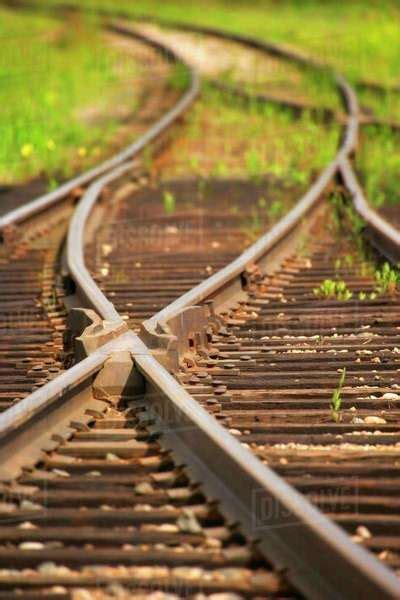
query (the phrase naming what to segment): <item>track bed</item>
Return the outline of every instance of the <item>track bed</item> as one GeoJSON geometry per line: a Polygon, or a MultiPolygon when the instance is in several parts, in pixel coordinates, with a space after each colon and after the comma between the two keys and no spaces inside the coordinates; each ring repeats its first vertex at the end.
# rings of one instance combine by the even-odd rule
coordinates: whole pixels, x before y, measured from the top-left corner
{"type": "Polygon", "coordinates": [[[281,182],[267,179],[257,182],[240,179],[233,180],[221,179],[189,179],[185,180],[170,180],[129,192],[129,186],[123,200],[117,203],[109,218],[110,222],[96,230],[93,240],[86,250],[87,263],[100,287],[126,321],[130,328],[138,330],[142,321],[149,318],[187,291],[228,264],[246,249],[262,231],[267,230],[276,219],[258,205],[262,197],[265,208],[268,196],[275,198],[283,197],[287,206],[294,202],[295,191],[284,186],[281,182]]]}
{"type": "Polygon", "coordinates": [[[397,293],[380,293],[373,299],[368,298],[375,289],[374,267],[358,258],[355,246],[334,234],[324,224],[318,223],[299,254],[288,256],[277,270],[265,277],[261,275],[250,287],[247,299],[220,316],[220,326],[215,328],[210,344],[192,365],[188,362],[180,376],[187,390],[244,444],[350,533],[355,541],[374,551],[387,564],[397,568],[399,564],[399,540],[395,523],[398,511],[398,474],[397,463],[400,447],[399,403],[400,399],[400,340],[399,297],[397,293]],[[327,279],[344,282],[353,296],[346,300],[319,298],[315,290],[327,279]],[[345,374],[338,413],[331,407],[332,395],[339,387],[343,369],[345,374]]]}
{"type": "Polygon", "coordinates": [[[208,503],[200,488],[159,444],[157,432],[148,430],[147,423],[151,424],[142,398],[133,398],[103,404],[96,416],[81,425],[73,436],[54,451],[46,453],[43,460],[5,491],[0,512],[0,597],[37,597],[108,598],[114,595],[133,598],[164,597],[214,598],[213,594],[228,594],[235,598],[277,597],[284,598],[300,598],[279,574],[275,572],[246,540],[235,525],[226,521],[215,503],[208,503]]]}

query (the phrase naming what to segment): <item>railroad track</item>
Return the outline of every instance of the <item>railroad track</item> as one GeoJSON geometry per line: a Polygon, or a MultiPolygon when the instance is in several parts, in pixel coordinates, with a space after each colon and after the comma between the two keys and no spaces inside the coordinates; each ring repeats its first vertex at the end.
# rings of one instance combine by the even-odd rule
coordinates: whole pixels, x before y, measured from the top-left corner
{"type": "Polygon", "coordinates": [[[63,335],[65,310],[61,302],[62,285],[55,286],[59,244],[67,229],[67,215],[63,221],[49,231],[46,226],[42,239],[35,239],[26,244],[20,244],[11,252],[1,247],[1,264],[0,269],[1,295],[0,314],[2,335],[0,345],[1,364],[0,371],[0,405],[2,412],[25,396],[48,381],[62,370],[63,335]]]}
{"type": "MultiPolygon", "coordinates": [[[[63,337],[66,327],[66,312],[63,302],[65,292],[62,282],[60,261],[69,221],[75,204],[83,193],[83,185],[107,168],[107,163],[63,185],[59,190],[46,194],[35,201],[26,203],[0,217],[3,243],[0,249],[1,255],[0,272],[1,290],[0,325],[2,330],[0,382],[0,409],[5,410],[57,375],[64,367],[63,337]],[[53,209],[47,211],[43,220],[43,213],[48,205],[53,209]]],[[[139,43],[133,37],[130,41],[140,45],[132,48],[154,68],[147,80],[141,80],[148,94],[135,117],[137,136],[148,129],[150,124],[177,102],[177,92],[168,88],[167,82],[170,74],[170,57],[162,58],[156,48],[139,37],[139,43]]],[[[7,196],[2,198],[7,206],[7,196]]]]}
{"type": "MultiPolygon", "coordinates": [[[[322,347],[319,365],[327,370],[328,385],[338,377],[330,351],[341,345],[320,333],[321,323],[309,323],[305,341],[286,309],[302,320],[304,308],[316,309],[315,280],[334,271],[343,252],[330,229],[328,239],[320,222],[327,222],[326,189],[337,173],[354,202],[354,209],[364,217],[369,240],[391,259],[398,251],[398,235],[369,209],[348,159],[356,145],[358,116],[356,96],[342,78],[336,78],[350,115],[339,153],[287,216],[235,260],[224,242],[228,234],[235,238],[235,253],[248,245],[233,218],[206,239],[220,243],[212,257],[201,255],[195,264],[183,263],[183,282],[178,278],[168,287],[145,288],[145,306],[128,280],[125,290],[105,272],[101,291],[89,271],[97,278],[114,264],[125,274],[130,266],[121,252],[114,252],[109,239],[100,237],[101,253],[111,266],[95,264],[89,242],[86,265],[84,241],[92,238],[106,199],[112,197],[116,216],[127,216],[117,202],[145,184],[140,162],[131,163],[135,154],[167,128],[193,100],[199,87],[194,70],[189,90],[173,109],[128,150],[84,179],[90,184],[70,222],[64,265],[68,270],[69,312],[70,341],[80,362],[6,411],[0,419],[0,470],[3,493],[0,562],[0,585],[2,597],[39,597],[51,595],[84,598],[121,594],[147,598],[152,590],[188,597],[219,592],[247,597],[378,597],[398,597],[399,583],[391,571],[347,536],[333,521],[345,525],[351,533],[358,516],[328,509],[328,519],[318,508],[338,508],[338,502],[325,494],[347,473],[317,456],[305,466],[292,451],[292,459],[272,443],[277,437],[327,435],[322,452],[332,444],[332,435],[362,423],[346,424],[355,376],[360,376],[350,356],[341,365],[353,378],[345,382],[342,423],[326,423],[328,391],[313,393],[317,379],[300,369],[299,378],[311,392],[307,407],[288,400],[287,379],[258,377],[268,365],[268,374],[279,371],[264,354],[278,349],[282,370],[297,377],[289,348],[302,350],[305,343],[313,345],[317,326],[322,347]],[[233,402],[239,388],[247,401],[255,389],[257,413],[266,419],[267,426],[233,402]],[[129,329],[162,305],[162,309],[141,325],[141,339],[129,329]],[[309,256],[301,258],[295,255],[299,240],[308,244],[309,256]],[[274,333],[263,340],[251,334],[264,328],[274,333]],[[282,420],[282,403],[293,420],[292,426],[282,420]],[[299,433],[299,411],[310,429],[299,433]],[[215,271],[211,277],[189,289],[207,274],[206,266],[215,271]],[[260,387],[243,388],[251,377],[260,387]],[[282,398],[273,405],[273,393],[282,398]]],[[[384,328],[375,323],[373,303],[365,302],[361,324],[375,326],[383,346],[392,353],[384,376],[392,377],[397,357],[392,333],[394,301],[383,296],[384,328]]],[[[372,531],[372,518],[357,534],[381,554],[388,541],[376,538],[394,526],[395,519],[386,512],[377,517],[378,534],[367,537],[364,530],[372,531]]],[[[5,219],[4,226],[51,206],[72,190],[67,187],[5,219]]],[[[366,276],[360,281],[356,263],[342,273],[350,288],[368,292],[373,282],[366,276]]],[[[139,261],[146,281],[169,271],[171,261],[155,271],[144,251],[139,261]]],[[[352,335],[354,322],[352,314],[343,330],[343,307],[351,304],[330,307],[341,335],[352,335]]],[[[362,492],[372,483],[358,464],[362,492]]],[[[374,477],[389,467],[374,459],[374,477]]],[[[209,221],[204,221],[201,236],[209,234],[209,221]]],[[[382,559],[396,567],[392,553],[382,559]]],[[[349,497],[338,498],[344,507],[349,497]]],[[[193,250],[188,239],[185,252],[193,250]]],[[[385,480],[385,490],[394,490],[385,480]]]]}
{"type": "Polygon", "coordinates": [[[211,342],[198,347],[198,353],[183,360],[180,378],[186,389],[244,444],[350,533],[357,542],[372,550],[387,564],[397,569],[399,565],[399,540],[395,523],[398,514],[396,458],[399,450],[399,335],[399,297],[386,291],[373,300],[359,300],[359,294],[369,296],[375,289],[374,277],[360,258],[347,262],[358,250],[351,244],[344,248],[342,231],[340,239],[319,225],[311,233],[312,240],[306,245],[306,254],[290,253],[274,271],[251,285],[247,297],[223,312],[218,326],[214,324],[211,342]],[[343,280],[352,298],[345,300],[319,298],[314,291],[326,280],[343,280]],[[330,407],[332,394],[344,374],[340,408],[337,413],[330,407]]]}
{"type": "MultiPolygon", "coordinates": [[[[142,322],[150,317],[202,281],[228,264],[250,245],[252,232],[251,227],[254,210],[258,208],[257,201],[262,196],[267,185],[265,181],[254,182],[239,180],[210,179],[203,186],[201,181],[190,179],[171,179],[151,186],[127,183],[117,190],[118,199],[112,212],[107,208],[109,222],[96,230],[95,236],[86,247],[86,261],[99,286],[125,320],[130,328],[138,331],[142,322]],[[166,212],[163,200],[166,196],[176,199],[176,206],[171,213],[166,212]]],[[[257,225],[264,230],[271,226],[271,220],[266,214],[257,225]]],[[[95,219],[102,220],[101,213],[95,219]]]]}
{"type": "Polygon", "coordinates": [[[8,495],[8,507],[20,504],[9,514],[3,507],[1,535],[3,545],[0,560],[0,585],[3,590],[8,588],[21,589],[24,597],[36,591],[38,595],[68,596],[67,589],[76,588],[72,595],[78,598],[94,594],[95,598],[130,592],[130,597],[140,598],[158,590],[185,595],[223,593],[250,595],[296,597],[297,595],[283,577],[276,573],[243,535],[228,524],[216,506],[207,501],[200,488],[158,443],[157,436],[146,428],[142,400],[129,395],[125,402],[120,399],[104,405],[105,410],[93,417],[89,425],[80,428],[54,451],[45,453],[36,469],[20,477],[18,488],[13,488],[8,495]]]}

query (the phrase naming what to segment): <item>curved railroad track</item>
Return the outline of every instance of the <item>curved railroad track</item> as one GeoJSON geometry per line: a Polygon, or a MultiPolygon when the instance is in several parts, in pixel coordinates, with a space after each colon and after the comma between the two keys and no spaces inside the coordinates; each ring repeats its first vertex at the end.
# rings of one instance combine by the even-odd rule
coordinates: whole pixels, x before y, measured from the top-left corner
{"type": "MultiPolygon", "coordinates": [[[[335,77],[348,114],[338,154],[288,214],[232,262],[243,244],[236,219],[218,224],[218,217],[203,221],[199,239],[218,241],[212,256],[201,254],[189,263],[193,233],[189,226],[183,260],[174,279],[167,277],[172,265],[176,270],[179,253],[159,257],[156,271],[143,248],[138,262],[134,243],[130,249],[144,274],[124,282],[105,279],[98,288],[90,244],[107,205],[119,219],[127,216],[127,199],[146,184],[138,153],[167,130],[193,101],[200,87],[195,70],[189,67],[190,86],[174,107],[128,149],[89,173],[2,219],[1,226],[16,255],[22,248],[12,240],[19,231],[30,240],[44,214],[63,212],[64,226],[73,209],[70,194],[79,186],[88,185],[70,220],[66,250],[62,260],[67,297],[69,346],[75,351],[76,364],[4,412],[0,418],[0,470],[3,494],[0,559],[0,586],[2,597],[56,595],[97,598],[117,593],[146,598],[152,590],[184,597],[222,592],[247,597],[398,597],[400,582],[387,566],[398,566],[395,510],[396,468],[384,461],[396,454],[396,409],[378,422],[365,419],[385,401],[395,402],[392,379],[397,370],[396,299],[383,295],[376,300],[329,302],[318,300],[312,290],[322,278],[332,277],[338,268],[351,291],[368,293],[374,283],[368,274],[360,276],[357,262],[345,264],[352,240],[344,247],[329,220],[328,188],[343,193],[365,224],[363,235],[389,260],[398,259],[399,234],[369,208],[350,163],[356,147],[359,116],[356,95],[340,75],[335,77]],[[342,368],[347,367],[340,422],[329,422],[328,397],[342,368]],[[367,452],[373,463],[373,473],[366,472],[365,463],[337,438],[349,434],[359,453],[367,452]],[[377,373],[372,378],[363,357],[372,355],[377,373]],[[380,444],[390,446],[391,453],[381,459],[380,444]],[[368,490],[378,485],[382,493],[372,498],[368,490]],[[353,540],[338,525],[358,532],[353,540]],[[368,443],[378,424],[377,445],[368,443]],[[298,244],[307,249],[307,256],[298,256],[298,244]],[[357,327],[373,335],[356,337],[357,327]],[[345,512],[357,500],[357,512],[345,512]],[[334,497],[338,485],[347,493],[334,497]],[[140,337],[126,325],[141,329],[140,337]],[[334,324],[325,322],[328,310],[334,324]],[[377,551],[378,558],[361,546],[377,551]],[[345,361],[338,352],[347,349],[345,361]],[[365,340],[372,354],[365,354],[365,340]]],[[[129,275],[131,262],[108,241],[100,238],[107,262],[129,275]]],[[[261,42],[220,34],[226,38],[270,52],[276,50],[261,42]]],[[[178,56],[154,41],[174,61],[178,56]]],[[[192,214],[183,215],[190,226],[192,214]]],[[[31,259],[32,247],[23,249],[31,259]]]]}
{"type": "MultiPolygon", "coordinates": [[[[0,280],[2,285],[1,307],[0,311],[2,324],[2,366],[0,374],[0,406],[3,411],[53,377],[63,368],[64,359],[63,346],[66,312],[63,300],[65,294],[61,273],[62,250],[70,218],[76,203],[82,195],[85,185],[136,151],[134,145],[102,164],[64,184],[59,188],[0,216],[0,226],[2,239],[0,280]]],[[[169,66],[174,57],[147,39],[132,34],[131,40],[141,42],[148,54],[147,58],[157,70],[155,78],[151,72],[148,81],[139,82],[146,87],[147,95],[135,118],[138,136],[148,129],[148,124],[155,121],[177,102],[177,92],[168,88],[169,66]]],[[[196,92],[194,88],[187,96],[188,103],[196,92]]]]}

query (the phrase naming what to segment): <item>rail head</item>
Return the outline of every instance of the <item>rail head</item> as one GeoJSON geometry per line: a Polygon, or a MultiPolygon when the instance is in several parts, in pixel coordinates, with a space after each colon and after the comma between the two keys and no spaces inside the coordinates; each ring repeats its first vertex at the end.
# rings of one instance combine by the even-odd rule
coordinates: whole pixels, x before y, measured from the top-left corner
{"type": "MultiPolygon", "coordinates": [[[[190,76],[190,82],[188,87],[175,105],[169,110],[135,142],[118,155],[112,170],[104,174],[88,187],[79,204],[69,224],[67,244],[67,261],[68,269],[74,281],[79,296],[86,301],[88,305],[95,309],[103,319],[115,322],[123,321],[112,304],[105,296],[97,286],[86,267],[84,259],[84,235],[85,227],[89,217],[105,186],[138,168],[138,163],[134,161],[141,151],[157,138],[178,120],[197,98],[200,90],[200,78],[197,71],[175,52],[152,40],[160,49],[164,49],[173,59],[186,67],[190,76]]],[[[119,25],[114,25],[113,29],[128,36],[132,34],[135,38],[136,33],[119,25]]]]}
{"type": "Polygon", "coordinates": [[[107,405],[95,398],[92,392],[93,379],[113,352],[126,350],[127,342],[125,334],[102,346],[87,357],[4,412],[0,416],[0,484],[12,483],[19,477],[23,469],[31,468],[41,459],[43,451],[57,446],[60,440],[67,439],[74,431],[73,422],[81,421],[83,423],[90,421],[90,410],[103,411],[107,405]]]}

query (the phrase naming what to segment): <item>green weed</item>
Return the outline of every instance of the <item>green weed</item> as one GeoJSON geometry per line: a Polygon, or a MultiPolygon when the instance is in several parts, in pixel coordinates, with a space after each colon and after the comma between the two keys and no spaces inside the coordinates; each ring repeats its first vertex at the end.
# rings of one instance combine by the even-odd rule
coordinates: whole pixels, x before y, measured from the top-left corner
{"type": "Polygon", "coordinates": [[[378,268],[375,272],[375,291],[377,295],[394,295],[398,291],[398,287],[400,283],[400,273],[398,269],[391,267],[389,263],[385,262],[380,270],[378,268]]]}
{"type": "Polygon", "coordinates": [[[245,155],[245,167],[247,171],[248,176],[252,179],[256,181],[260,179],[263,174],[264,170],[264,162],[259,151],[254,148],[250,148],[245,155]]]}
{"type": "Polygon", "coordinates": [[[189,164],[190,168],[195,174],[200,175],[200,164],[199,157],[197,156],[191,156],[189,159],[189,164]]]}
{"type": "Polygon", "coordinates": [[[333,420],[336,424],[341,421],[341,415],[342,393],[342,389],[344,385],[346,374],[346,370],[345,366],[342,370],[338,385],[338,386],[333,392],[330,404],[331,414],[333,420]]]}
{"type": "Polygon", "coordinates": [[[206,83],[201,98],[187,116],[187,135],[172,158],[177,174],[188,168],[193,169],[192,157],[196,157],[195,172],[204,176],[214,175],[247,177],[256,182],[269,175],[274,185],[276,178],[286,183],[288,189],[305,188],[313,175],[326,165],[327,160],[333,158],[337,145],[339,130],[335,127],[326,127],[312,121],[306,116],[297,119],[287,110],[279,106],[269,107],[267,119],[264,111],[258,106],[250,109],[242,103],[231,101],[227,102],[226,97],[206,83]]]}
{"type": "Polygon", "coordinates": [[[264,209],[267,205],[267,202],[265,198],[264,197],[260,197],[257,202],[258,206],[260,209],[264,209]]]}
{"type": "Polygon", "coordinates": [[[351,254],[346,254],[344,258],[344,262],[345,264],[349,269],[353,267],[354,263],[354,256],[351,254]]]}
{"type": "Polygon", "coordinates": [[[167,215],[171,215],[175,210],[176,204],[176,200],[174,194],[169,191],[164,191],[163,194],[163,204],[164,210],[167,215]]]}
{"type": "MultiPolygon", "coordinates": [[[[342,238],[344,236],[354,245],[356,254],[362,263],[368,261],[370,254],[370,250],[365,241],[365,237],[362,234],[365,227],[365,223],[355,210],[353,206],[343,194],[335,191],[330,197],[330,201],[332,208],[332,220],[334,233],[342,238]]],[[[352,266],[354,262],[354,257],[349,254],[344,259],[348,267],[352,266]]]]}
{"type": "Polygon", "coordinates": [[[180,63],[174,63],[170,74],[168,78],[168,83],[171,88],[178,91],[182,91],[188,86],[189,82],[189,74],[188,70],[185,65],[183,65],[180,63]]]}
{"type": "Polygon", "coordinates": [[[346,283],[343,281],[339,281],[327,279],[321,283],[319,287],[313,289],[314,295],[320,298],[329,299],[335,299],[339,301],[346,301],[352,298],[353,294],[347,287],[346,283]]]}
{"type": "Polygon", "coordinates": [[[48,181],[47,188],[48,191],[50,192],[56,189],[59,185],[59,183],[55,177],[50,177],[48,181]]]}
{"type": "Polygon", "coordinates": [[[400,191],[398,183],[398,175],[400,168],[400,147],[399,136],[388,128],[368,126],[363,130],[364,142],[360,147],[357,157],[357,166],[362,174],[363,182],[367,197],[369,202],[377,208],[387,205],[398,205],[400,202],[400,191]]]}
{"type": "Polygon", "coordinates": [[[213,171],[214,174],[219,177],[227,177],[229,173],[229,171],[228,167],[224,161],[222,160],[221,160],[217,162],[213,171]]]}
{"type": "Polygon", "coordinates": [[[143,150],[142,155],[142,160],[144,168],[147,172],[150,172],[152,168],[153,164],[153,149],[151,145],[147,145],[143,150]]]}
{"type": "Polygon", "coordinates": [[[268,216],[270,220],[275,220],[281,217],[284,213],[285,209],[282,200],[278,199],[275,199],[268,205],[266,211],[268,216]]]}

